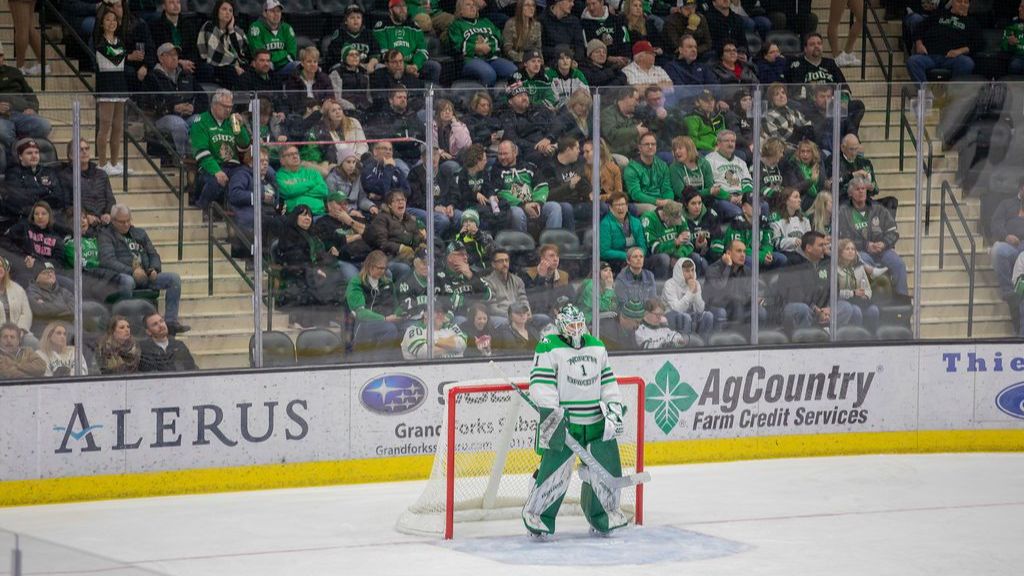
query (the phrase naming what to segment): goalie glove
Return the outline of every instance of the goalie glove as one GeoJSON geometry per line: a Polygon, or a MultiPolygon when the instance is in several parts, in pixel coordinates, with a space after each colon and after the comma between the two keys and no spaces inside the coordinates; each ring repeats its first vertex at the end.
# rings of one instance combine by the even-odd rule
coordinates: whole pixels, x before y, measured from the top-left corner
{"type": "Polygon", "coordinates": [[[626,410],[625,406],[616,402],[610,403],[602,403],[601,406],[605,419],[602,440],[607,441],[620,437],[624,432],[623,418],[625,414],[626,410]]]}
{"type": "Polygon", "coordinates": [[[563,409],[559,407],[553,408],[548,408],[540,407],[539,410],[540,417],[538,429],[537,444],[537,452],[549,449],[559,451],[563,449],[565,444],[566,425],[563,409]]]}

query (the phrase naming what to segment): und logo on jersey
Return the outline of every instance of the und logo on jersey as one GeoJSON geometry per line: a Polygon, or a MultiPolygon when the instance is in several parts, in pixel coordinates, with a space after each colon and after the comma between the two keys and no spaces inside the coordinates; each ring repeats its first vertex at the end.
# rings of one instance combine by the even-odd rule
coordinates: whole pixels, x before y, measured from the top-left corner
{"type": "Polygon", "coordinates": [[[400,374],[387,374],[376,377],[365,384],[360,391],[360,402],[367,409],[378,414],[391,415],[398,415],[414,411],[423,404],[427,396],[427,389],[424,383],[418,378],[412,375],[400,374]]]}

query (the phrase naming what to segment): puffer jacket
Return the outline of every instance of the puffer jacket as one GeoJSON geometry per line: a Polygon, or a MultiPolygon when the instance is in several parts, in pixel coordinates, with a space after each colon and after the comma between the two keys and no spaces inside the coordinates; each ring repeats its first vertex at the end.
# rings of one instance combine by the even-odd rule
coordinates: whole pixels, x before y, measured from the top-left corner
{"type": "Polygon", "coordinates": [[[366,238],[368,244],[373,248],[384,251],[389,257],[393,258],[399,255],[400,247],[404,245],[414,249],[422,243],[422,237],[419,232],[419,225],[416,218],[407,211],[401,218],[396,217],[391,211],[389,206],[385,205],[378,214],[371,222],[368,228],[366,238]]]}

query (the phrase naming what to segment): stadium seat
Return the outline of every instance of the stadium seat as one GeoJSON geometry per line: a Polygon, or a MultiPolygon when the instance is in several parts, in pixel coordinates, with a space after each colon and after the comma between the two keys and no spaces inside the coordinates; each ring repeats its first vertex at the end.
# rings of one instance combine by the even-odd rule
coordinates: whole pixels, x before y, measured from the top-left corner
{"type": "Polygon", "coordinates": [[[469,113],[469,104],[474,94],[479,91],[486,91],[485,87],[475,80],[463,79],[457,79],[451,85],[451,89],[447,92],[446,97],[451,98],[458,109],[466,113],[469,113]]]}
{"type": "Polygon", "coordinates": [[[145,330],[143,319],[147,314],[156,311],[156,307],[147,299],[133,299],[119,300],[114,304],[112,310],[112,316],[120,315],[125,317],[128,321],[131,327],[132,335],[138,337],[145,334],[145,330]]]}
{"type": "Polygon", "coordinates": [[[788,59],[799,58],[803,54],[802,45],[800,39],[795,33],[787,30],[776,30],[768,33],[767,41],[778,45],[782,54],[788,59]]]}
{"type": "Polygon", "coordinates": [[[316,46],[316,43],[307,35],[296,35],[296,42],[297,50],[301,50],[307,47],[316,46]]]}
{"type": "Polygon", "coordinates": [[[860,326],[842,326],[837,331],[836,336],[836,340],[845,342],[856,341],[867,341],[876,339],[868,330],[860,326]]]}
{"type": "Polygon", "coordinates": [[[788,344],[789,340],[785,333],[777,330],[762,330],[758,332],[758,345],[773,345],[788,344]]]}
{"type": "Polygon", "coordinates": [[[558,247],[560,259],[568,264],[571,270],[568,270],[573,277],[579,277],[581,272],[579,269],[584,261],[588,259],[590,254],[582,250],[579,238],[574,232],[562,229],[547,229],[541,232],[538,243],[541,245],[548,244],[552,244],[558,247]]]}
{"type": "Polygon", "coordinates": [[[216,0],[189,0],[188,5],[188,11],[208,18],[212,15],[213,9],[216,3],[216,0]]]}
{"type": "Polygon", "coordinates": [[[829,338],[828,333],[819,328],[801,328],[796,330],[795,330],[791,339],[793,343],[806,343],[827,342],[829,338]]]}
{"type": "Polygon", "coordinates": [[[296,339],[296,357],[298,365],[312,365],[339,364],[343,358],[343,344],[341,338],[335,333],[323,328],[313,328],[302,331],[296,339]]]}
{"type": "Polygon", "coordinates": [[[744,346],[748,343],[746,337],[736,332],[730,331],[713,333],[708,342],[708,346],[716,347],[737,346],[744,346]]]}
{"type": "Polygon", "coordinates": [[[705,341],[697,334],[687,334],[688,341],[686,347],[690,348],[695,347],[705,347],[706,345],[705,341]]]}
{"type": "Polygon", "coordinates": [[[97,302],[91,301],[83,301],[82,306],[82,323],[84,333],[93,334],[104,334],[108,326],[110,319],[110,314],[105,306],[97,302]]]}
{"type": "Polygon", "coordinates": [[[261,16],[264,10],[264,2],[260,0],[237,0],[236,5],[239,14],[246,15],[253,19],[258,18],[261,16]]]}
{"type": "Polygon", "coordinates": [[[762,49],[762,40],[756,32],[747,32],[746,37],[748,48],[748,55],[751,62],[759,54],[762,49]]]}
{"type": "MultiPolygon", "coordinates": [[[[295,347],[290,337],[284,332],[271,330],[263,332],[263,367],[283,367],[295,365],[296,358],[295,347]]],[[[256,366],[254,353],[255,347],[255,337],[251,336],[249,344],[249,350],[250,366],[256,366]]]]}
{"type": "Polygon", "coordinates": [[[877,332],[877,338],[884,341],[901,340],[910,340],[913,338],[913,334],[909,328],[902,326],[884,325],[886,326],[880,326],[877,332]]]}
{"type": "Polygon", "coordinates": [[[532,252],[536,249],[536,243],[532,236],[524,232],[520,232],[511,230],[503,230],[496,235],[495,240],[495,246],[503,249],[513,254],[519,255],[532,252]]]}

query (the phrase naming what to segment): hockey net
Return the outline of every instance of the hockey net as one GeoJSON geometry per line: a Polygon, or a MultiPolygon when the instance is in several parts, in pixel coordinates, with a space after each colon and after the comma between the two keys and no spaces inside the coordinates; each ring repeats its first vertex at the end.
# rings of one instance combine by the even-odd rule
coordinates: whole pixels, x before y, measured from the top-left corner
{"type": "MultiPolygon", "coordinates": [[[[399,531],[412,534],[443,535],[446,540],[453,537],[455,523],[517,518],[534,482],[533,475],[541,460],[534,449],[537,415],[508,384],[500,380],[451,383],[444,388],[445,408],[443,422],[429,479],[419,499],[401,515],[396,526],[399,531]]],[[[644,381],[636,377],[621,377],[618,382],[627,409],[624,434],[618,440],[623,475],[643,471],[643,413],[644,381]]],[[[621,506],[637,525],[642,523],[643,484],[622,491],[621,506]]],[[[559,514],[583,515],[579,504],[581,485],[578,474],[574,474],[559,514]]],[[[516,381],[519,388],[527,390],[527,383],[516,381]]]]}

